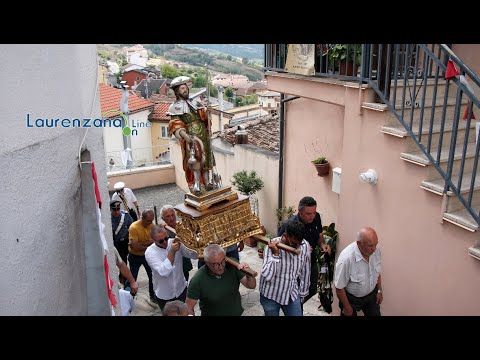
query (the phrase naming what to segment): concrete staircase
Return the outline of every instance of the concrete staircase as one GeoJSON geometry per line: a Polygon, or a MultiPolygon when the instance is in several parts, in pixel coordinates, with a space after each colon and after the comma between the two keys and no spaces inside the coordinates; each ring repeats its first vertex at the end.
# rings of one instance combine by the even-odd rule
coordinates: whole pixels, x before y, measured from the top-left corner
{"type": "MultiPolygon", "coordinates": [[[[408,124],[412,123],[412,130],[417,136],[422,144],[427,148],[434,159],[439,159],[439,165],[447,173],[447,163],[452,136],[452,129],[455,107],[457,86],[453,85],[449,86],[448,98],[444,95],[447,88],[446,80],[439,79],[436,94],[434,90],[435,84],[434,79],[429,79],[424,86],[419,87],[422,79],[417,79],[417,85],[415,91],[418,97],[413,96],[413,89],[412,78],[405,87],[402,80],[397,82],[395,109],[401,112],[403,94],[405,90],[405,101],[416,104],[417,108],[404,106],[403,117],[408,124]],[[443,125],[442,126],[443,107],[444,101],[447,103],[443,125]],[[424,98],[423,122],[420,121],[422,114],[421,107],[423,103],[424,98]],[[432,135],[430,141],[428,135],[431,127],[432,135]],[[440,140],[442,131],[444,137],[440,140]]],[[[363,111],[377,111],[385,114],[385,123],[379,130],[386,135],[404,139],[404,151],[400,155],[401,159],[415,166],[425,167],[425,180],[421,182],[420,187],[434,196],[443,196],[442,216],[443,220],[471,232],[476,232],[480,227],[463,205],[451,191],[443,194],[445,182],[440,174],[412,139],[405,128],[384,103],[362,102],[363,111]]],[[[464,142],[467,136],[467,145],[464,160],[464,172],[460,189],[462,194],[468,193],[471,183],[476,144],[475,135],[475,120],[472,120],[468,130],[462,115],[467,105],[467,99],[463,97],[457,134],[455,154],[453,165],[452,182],[458,185],[459,173],[461,167],[464,142]]],[[[472,205],[477,213],[480,212],[480,163],[477,168],[472,201],[472,205]]],[[[468,250],[470,255],[480,260],[480,248],[473,247],[468,250]]],[[[393,101],[394,82],[392,81],[390,97],[393,101]]],[[[480,119],[480,114],[476,113],[476,119],[480,119]]]]}

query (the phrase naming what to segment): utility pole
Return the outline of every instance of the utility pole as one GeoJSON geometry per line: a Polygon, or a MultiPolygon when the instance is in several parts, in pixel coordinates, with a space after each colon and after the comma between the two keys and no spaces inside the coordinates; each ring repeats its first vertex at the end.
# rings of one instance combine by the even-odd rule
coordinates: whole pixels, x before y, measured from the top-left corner
{"type": "Polygon", "coordinates": [[[125,81],[120,81],[123,90],[122,97],[120,101],[120,110],[123,115],[122,118],[122,133],[124,149],[125,154],[126,158],[126,168],[128,169],[132,167],[132,161],[130,160],[131,146],[131,139],[129,135],[130,134],[126,134],[126,129],[130,130],[129,125],[129,120],[128,115],[129,117],[128,99],[129,95],[128,90],[128,86],[125,81]]]}

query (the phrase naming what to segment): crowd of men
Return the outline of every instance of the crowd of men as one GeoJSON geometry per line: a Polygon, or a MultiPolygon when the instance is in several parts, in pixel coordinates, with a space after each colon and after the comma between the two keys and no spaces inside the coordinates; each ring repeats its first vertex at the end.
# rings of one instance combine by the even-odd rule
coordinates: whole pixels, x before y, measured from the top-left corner
{"type": "MultiPolygon", "coordinates": [[[[118,251],[117,264],[121,272],[120,280],[124,288],[134,295],[139,287],[136,281],[140,267],[144,266],[148,277],[150,301],[159,306],[164,316],[179,316],[194,315],[197,302],[202,316],[240,316],[243,312],[239,288],[240,284],[249,289],[256,289],[257,279],[247,271],[250,266],[241,262],[234,266],[227,263],[227,256],[239,261],[239,253],[243,248],[243,243],[224,249],[216,244],[210,244],[204,250],[204,256],[195,275],[190,279],[189,272],[192,268],[191,259],[197,259],[198,255],[179,241],[175,230],[177,222],[175,210],[171,205],[164,205],[161,210],[162,225],[154,224],[155,213],[148,208],[141,213],[133,192],[122,183],[117,183],[110,204],[114,245],[118,251]],[[136,210],[137,220],[132,219],[131,213],[136,210]]],[[[265,250],[259,281],[260,303],[266,316],[278,316],[281,308],[285,316],[302,316],[304,303],[317,293],[317,284],[319,275],[318,262],[315,249],[325,252],[331,251],[322,236],[322,222],[315,199],[308,196],[301,199],[298,205],[298,213],[284,222],[278,230],[277,237],[271,239],[265,250]],[[298,254],[285,251],[278,247],[279,242],[299,250],[298,254]]],[[[342,316],[356,315],[360,310],[368,316],[380,315],[380,305],[383,299],[380,271],[380,251],[377,247],[378,239],[376,231],[367,227],[360,230],[355,241],[346,247],[338,257],[334,274],[334,283],[342,316]]]]}

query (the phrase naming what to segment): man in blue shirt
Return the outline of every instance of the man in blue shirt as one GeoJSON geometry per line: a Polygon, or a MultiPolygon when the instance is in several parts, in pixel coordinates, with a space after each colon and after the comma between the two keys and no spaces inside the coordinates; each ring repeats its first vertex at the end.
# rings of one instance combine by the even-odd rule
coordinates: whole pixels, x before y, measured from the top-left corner
{"type": "Polygon", "coordinates": [[[124,211],[120,210],[121,201],[117,200],[112,200],[110,203],[111,216],[112,230],[114,245],[121,257],[124,263],[127,264],[128,246],[129,239],[128,238],[128,230],[133,221],[129,213],[124,211]]]}

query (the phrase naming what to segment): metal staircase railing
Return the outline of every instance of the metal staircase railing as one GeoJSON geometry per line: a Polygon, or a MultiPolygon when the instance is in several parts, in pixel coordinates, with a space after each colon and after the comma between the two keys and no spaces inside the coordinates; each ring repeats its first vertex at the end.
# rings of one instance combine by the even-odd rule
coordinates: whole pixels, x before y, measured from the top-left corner
{"type": "MultiPolygon", "coordinates": [[[[480,141],[470,140],[472,136],[471,123],[474,111],[479,116],[480,100],[475,94],[475,88],[480,89],[480,78],[457,57],[446,44],[363,44],[362,49],[362,80],[371,86],[380,100],[386,104],[419,148],[445,181],[444,194],[451,191],[480,226],[480,214],[472,205],[475,188],[480,188],[480,176],[477,182],[477,172],[480,141]],[[458,76],[446,81],[445,76],[448,60],[452,61],[463,77],[458,76]],[[433,136],[436,132],[438,144],[434,144],[433,136]],[[448,154],[444,146],[448,144],[448,154]],[[427,83],[433,86],[427,88],[427,83]]],[[[478,129],[475,129],[475,136],[478,137],[478,129]]]]}

